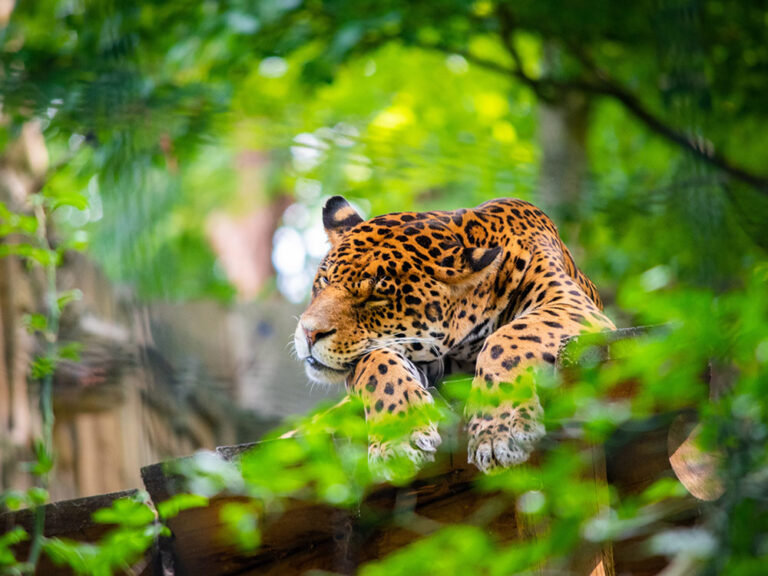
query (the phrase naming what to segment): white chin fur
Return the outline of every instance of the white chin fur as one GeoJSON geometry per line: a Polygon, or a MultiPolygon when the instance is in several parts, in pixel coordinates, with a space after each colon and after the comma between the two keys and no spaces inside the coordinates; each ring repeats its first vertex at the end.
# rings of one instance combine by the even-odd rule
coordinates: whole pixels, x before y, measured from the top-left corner
{"type": "MultiPolygon", "coordinates": [[[[326,385],[343,385],[349,372],[341,372],[333,370],[313,367],[304,362],[306,375],[315,383],[326,385]]],[[[297,325],[294,335],[294,341],[295,349],[299,359],[303,361],[311,355],[309,346],[304,335],[300,325],[297,325]]],[[[318,358],[319,362],[323,362],[323,358],[318,358]]]]}
{"type": "Polygon", "coordinates": [[[342,385],[345,383],[348,373],[344,373],[335,371],[318,369],[311,366],[305,363],[305,371],[308,377],[315,383],[327,385],[342,385]]]}

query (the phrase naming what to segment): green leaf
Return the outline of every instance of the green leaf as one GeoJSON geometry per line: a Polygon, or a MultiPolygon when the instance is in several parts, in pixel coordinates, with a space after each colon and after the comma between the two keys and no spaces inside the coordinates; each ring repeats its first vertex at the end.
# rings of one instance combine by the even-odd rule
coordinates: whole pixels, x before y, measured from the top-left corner
{"type": "Polygon", "coordinates": [[[682,498],[687,496],[688,492],[681,482],[676,478],[661,478],[644,490],[640,496],[641,501],[648,504],[667,500],[675,498],[682,498]]]}
{"type": "Polygon", "coordinates": [[[261,544],[261,534],[259,528],[259,516],[257,507],[252,503],[230,502],[223,505],[220,511],[220,518],[230,538],[232,538],[239,548],[244,551],[253,551],[261,544]]]}
{"type": "Polygon", "coordinates": [[[98,547],[94,545],[80,543],[75,541],[63,538],[49,538],[44,541],[43,548],[46,555],[55,565],[68,565],[77,574],[94,573],[88,569],[93,567],[94,561],[98,553],[98,547]]]}
{"type": "MultiPolygon", "coordinates": [[[[28,534],[21,526],[12,528],[4,534],[0,536],[0,568],[17,566],[17,561],[13,553],[10,548],[15,545],[30,538],[28,534]]],[[[5,570],[2,574],[6,574],[5,570]]]]}
{"type": "Polygon", "coordinates": [[[50,497],[48,491],[42,488],[38,487],[31,487],[27,492],[29,502],[34,505],[42,505],[48,502],[50,497]]]}
{"type": "Polygon", "coordinates": [[[51,264],[57,263],[59,258],[55,251],[39,248],[30,244],[16,243],[18,244],[0,244],[0,257],[14,255],[29,259],[43,266],[47,266],[51,264]]]}
{"type": "Polygon", "coordinates": [[[106,524],[115,524],[134,528],[148,525],[155,521],[155,514],[145,502],[141,502],[131,498],[121,498],[114,501],[111,507],[98,510],[93,513],[92,517],[95,522],[106,524]]]}
{"type": "Polygon", "coordinates": [[[43,545],[44,553],[57,565],[67,565],[77,574],[99,575],[109,575],[125,571],[127,567],[135,563],[154,543],[158,536],[165,533],[165,528],[157,523],[134,528],[122,527],[111,530],[95,544],[77,542],[63,538],[47,538],[43,545]]]}
{"type": "Polygon", "coordinates": [[[59,310],[63,310],[66,306],[72,302],[76,301],[80,301],[82,298],[82,291],[78,289],[73,289],[60,292],[57,298],[57,303],[59,310]]]}
{"type": "Polygon", "coordinates": [[[25,530],[21,527],[14,527],[0,537],[0,547],[12,545],[16,544],[23,541],[27,540],[29,536],[25,530]]]}
{"type": "Polygon", "coordinates": [[[66,191],[64,192],[60,192],[55,195],[47,199],[50,206],[50,211],[53,212],[59,208],[65,206],[69,206],[79,210],[85,210],[88,206],[88,197],[79,191],[66,191]]]}
{"type": "Polygon", "coordinates": [[[52,470],[54,462],[51,454],[42,441],[36,440],[34,443],[34,448],[36,456],[36,460],[31,469],[32,473],[38,476],[43,476],[47,474],[52,470]]]}
{"type": "Polygon", "coordinates": [[[25,327],[30,334],[41,332],[41,333],[46,331],[48,327],[48,320],[46,316],[42,314],[34,313],[36,314],[26,314],[23,318],[23,322],[25,327]]]}
{"type": "Polygon", "coordinates": [[[18,510],[27,505],[28,500],[26,492],[18,490],[8,490],[0,494],[0,507],[4,507],[12,511],[18,510]]]}
{"type": "Polygon", "coordinates": [[[72,236],[68,238],[57,247],[57,253],[61,254],[69,250],[80,252],[85,251],[89,246],[90,240],[88,232],[84,230],[76,230],[70,235],[72,236]]]}
{"type": "Polygon", "coordinates": [[[34,235],[37,229],[37,221],[35,217],[22,214],[18,214],[10,211],[4,203],[0,202],[0,238],[12,234],[23,234],[31,236],[34,235]]]}
{"type": "Polygon", "coordinates": [[[45,356],[37,357],[32,364],[31,369],[31,375],[34,380],[41,380],[47,376],[51,375],[55,370],[56,364],[56,360],[57,359],[45,356]]]}
{"type": "Polygon", "coordinates": [[[160,517],[164,520],[175,517],[182,511],[189,509],[203,507],[207,506],[209,502],[208,498],[204,496],[196,494],[177,494],[167,500],[157,504],[157,510],[160,517]]]}
{"type": "Polygon", "coordinates": [[[70,342],[59,346],[58,351],[58,358],[64,360],[69,360],[75,362],[80,361],[80,352],[82,349],[82,343],[78,342],[70,342]]]}

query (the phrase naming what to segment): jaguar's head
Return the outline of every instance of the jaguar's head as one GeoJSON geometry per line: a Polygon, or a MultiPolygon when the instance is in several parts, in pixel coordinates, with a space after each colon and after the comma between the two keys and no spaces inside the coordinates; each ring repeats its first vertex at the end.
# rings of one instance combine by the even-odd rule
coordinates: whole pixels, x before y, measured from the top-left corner
{"type": "Polygon", "coordinates": [[[472,329],[477,305],[472,293],[498,266],[501,247],[482,248],[467,246],[459,230],[452,226],[450,217],[434,213],[400,213],[380,216],[365,222],[343,197],[337,196],[329,199],[323,210],[323,221],[331,246],[315,277],[310,304],[299,320],[294,337],[295,347],[310,379],[319,383],[343,384],[359,358],[370,351],[383,347],[397,350],[416,362],[429,362],[443,355],[472,329]]]}

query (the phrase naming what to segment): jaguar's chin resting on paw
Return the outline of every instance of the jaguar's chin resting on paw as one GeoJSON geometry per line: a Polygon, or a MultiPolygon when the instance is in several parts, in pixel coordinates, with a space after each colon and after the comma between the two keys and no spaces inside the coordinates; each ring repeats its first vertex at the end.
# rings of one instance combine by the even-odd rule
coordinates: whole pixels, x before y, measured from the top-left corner
{"type": "Polygon", "coordinates": [[[362,397],[370,430],[369,455],[372,463],[404,455],[418,466],[432,459],[441,441],[434,421],[421,421],[395,440],[379,434],[385,420],[406,416],[433,401],[425,388],[452,371],[474,371],[472,391],[484,399],[498,395],[500,401],[468,404],[469,461],[485,472],[525,462],[545,432],[541,423],[542,409],[533,388],[519,400],[509,396],[532,367],[554,363],[562,341],[580,333],[614,328],[612,323],[602,312],[602,304],[594,284],[578,269],[549,217],[529,203],[512,199],[491,200],[474,209],[439,212],[385,214],[366,221],[341,196],[330,198],[323,209],[323,222],[332,247],[321,264],[313,285],[311,302],[299,320],[295,334],[295,348],[312,381],[346,385],[348,392],[362,397]]]}

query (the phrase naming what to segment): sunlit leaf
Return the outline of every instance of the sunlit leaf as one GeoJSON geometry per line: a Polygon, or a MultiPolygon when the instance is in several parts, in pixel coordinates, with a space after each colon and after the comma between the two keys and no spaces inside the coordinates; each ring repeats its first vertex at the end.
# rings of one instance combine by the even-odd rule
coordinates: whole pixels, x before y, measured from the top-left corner
{"type": "Polygon", "coordinates": [[[164,520],[175,517],[181,512],[188,509],[203,507],[207,506],[209,501],[207,497],[195,494],[176,494],[168,499],[157,504],[158,515],[164,520]]]}
{"type": "Polygon", "coordinates": [[[110,507],[101,509],[94,512],[92,516],[94,521],[103,524],[116,524],[132,528],[145,526],[155,521],[155,514],[146,503],[130,498],[121,498],[114,501],[110,507]]]}
{"type": "Polygon", "coordinates": [[[259,512],[257,507],[248,503],[228,502],[221,507],[220,512],[220,518],[230,538],[233,538],[235,542],[242,551],[253,551],[261,544],[261,535],[259,527],[259,512]]]}
{"type": "Polygon", "coordinates": [[[57,351],[59,359],[72,361],[76,362],[80,360],[80,353],[82,349],[82,344],[79,342],[71,342],[59,345],[57,351]]]}
{"type": "Polygon", "coordinates": [[[57,297],[57,303],[59,310],[63,310],[67,305],[73,302],[81,300],[83,295],[81,290],[77,289],[73,289],[60,292],[57,297]]]}
{"type": "Polygon", "coordinates": [[[26,314],[23,319],[27,331],[31,333],[44,332],[48,329],[48,320],[46,316],[42,314],[26,314]]]}

